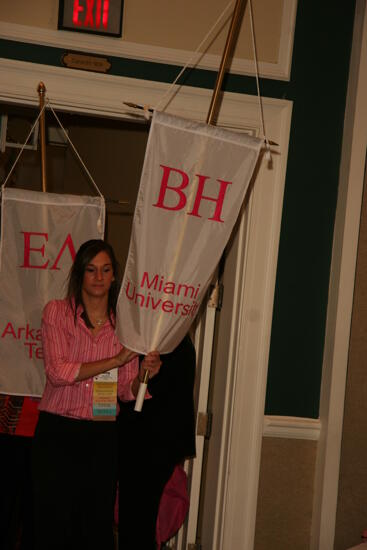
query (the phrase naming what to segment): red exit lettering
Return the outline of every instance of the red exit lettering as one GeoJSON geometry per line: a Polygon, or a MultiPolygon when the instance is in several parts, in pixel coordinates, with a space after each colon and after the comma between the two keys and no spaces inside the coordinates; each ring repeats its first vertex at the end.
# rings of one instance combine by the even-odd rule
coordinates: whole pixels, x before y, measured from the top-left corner
{"type": "MultiPolygon", "coordinates": [[[[161,184],[158,200],[153,206],[159,208],[176,211],[182,209],[186,206],[187,198],[183,190],[187,188],[189,184],[189,177],[184,171],[164,165],[160,165],[163,170],[163,174],[161,184]],[[173,206],[169,206],[165,203],[165,199],[167,191],[177,194],[177,203],[173,206]],[[179,185],[167,185],[172,174],[175,179],[179,178],[181,180],[179,185]]],[[[187,212],[187,215],[202,217],[199,213],[199,209],[200,205],[203,200],[212,201],[215,205],[213,216],[207,219],[221,223],[224,221],[221,216],[225,195],[227,188],[232,182],[216,179],[219,184],[219,191],[216,197],[204,195],[204,189],[206,181],[210,179],[208,176],[197,174],[198,180],[198,184],[193,206],[191,212],[187,212]]]]}
{"type": "Polygon", "coordinates": [[[108,26],[109,8],[110,0],[83,0],[74,0],[73,9],[73,15],[72,19],[74,25],[95,28],[99,28],[103,26],[106,30],[108,26]]]}

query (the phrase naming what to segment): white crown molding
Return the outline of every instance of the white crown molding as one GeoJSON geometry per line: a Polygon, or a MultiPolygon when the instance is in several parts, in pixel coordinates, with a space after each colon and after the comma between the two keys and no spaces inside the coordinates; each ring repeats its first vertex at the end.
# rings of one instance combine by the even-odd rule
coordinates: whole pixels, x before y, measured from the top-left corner
{"type": "MultiPolygon", "coordinates": [[[[143,111],[127,107],[123,102],[132,102],[164,109],[167,101],[167,112],[198,121],[206,120],[212,94],[212,90],[193,87],[177,86],[168,100],[162,101],[170,85],[164,83],[116,76],[12,60],[0,58],[0,102],[38,106],[39,100],[37,89],[40,82],[44,82],[46,89],[46,96],[55,109],[113,118],[121,118],[144,122],[143,111]]],[[[241,129],[255,133],[260,124],[258,97],[225,91],[218,118],[218,124],[224,127],[241,129]],[[252,106],[250,120],[245,113],[242,105],[252,106]]],[[[263,98],[263,106],[268,105],[271,114],[273,108],[278,109],[280,105],[288,105],[290,102],[269,98],[263,98]]],[[[268,128],[268,139],[277,139],[268,128]]]]}
{"type": "MultiPolygon", "coordinates": [[[[120,39],[72,32],[34,27],[0,21],[0,37],[4,39],[61,48],[67,51],[83,51],[96,54],[124,58],[182,66],[192,57],[193,52],[182,50],[128,42],[120,39]]],[[[267,63],[259,62],[259,72],[262,77],[289,81],[292,53],[297,1],[293,0],[284,0],[284,6],[281,29],[281,40],[279,50],[278,63],[267,63]]],[[[254,60],[234,59],[231,65],[230,73],[249,75],[254,75],[254,60]]],[[[217,71],[220,64],[220,55],[204,54],[196,66],[199,68],[217,71]]]]}
{"type": "Polygon", "coordinates": [[[319,419],[302,418],[294,417],[272,416],[264,416],[264,426],[263,437],[272,437],[292,439],[319,440],[321,429],[321,423],[319,419]]]}
{"type": "Polygon", "coordinates": [[[102,74],[38,64],[0,58],[0,100],[9,103],[20,103],[28,105],[38,105],[39,101],[37,90],[39,82],[44,82],[46,87],[46,94],[55,109],[73,111],[102,116],[139,120],[138,113],[133,109],[124,105],[124,101],[155,105],[166,91],[167,86],[160,83],[102,74]]]}

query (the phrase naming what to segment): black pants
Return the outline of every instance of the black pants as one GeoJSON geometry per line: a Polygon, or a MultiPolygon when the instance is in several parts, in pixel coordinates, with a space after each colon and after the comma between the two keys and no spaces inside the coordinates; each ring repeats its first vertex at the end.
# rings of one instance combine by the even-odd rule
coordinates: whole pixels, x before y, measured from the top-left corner
{"type": "MultiPolygon", "coordinates": [[[[144,430],[144,420],[137,415],[135,423],[128,416],[128,422],[121,414],[118,420],[120,437],[119,441],[120,445],[119,452],[119,550],[156,550],[156,527],[159,504],[164,487],[171,476],[178,460],[168,449],[156,444],[153,437],[149,437],[149,430],[144,430]]],[[[141,413],[132,413],[138,415],[141,413]]]]}
{"type": "Polygon", "coordinates": [[[35,550],[113,550],[113,511],[116,487],[117,445],[115,422],[76,420],[41,412],[33,443],[32,465],[34,502],[35,550]]]}
{"type": "Polygon", "coordinates": [[[122,476],[119,486],[119,550],[156,550],[156,525],[160,499],[165,485],[173,473],[174,466],[163,457],[145,455],[135,458],[134,463],[122,459],[122,476]],[[148,465],[146,459],[150,460],[148,465]]]}
{"type": "Polygon", "coordinates": [[[0,452],[1,464],[0,487],[0,550],[33,550],[33,521],[31,487],[30,460],[32,438],[5,434],[0,434],[0,452]]]}

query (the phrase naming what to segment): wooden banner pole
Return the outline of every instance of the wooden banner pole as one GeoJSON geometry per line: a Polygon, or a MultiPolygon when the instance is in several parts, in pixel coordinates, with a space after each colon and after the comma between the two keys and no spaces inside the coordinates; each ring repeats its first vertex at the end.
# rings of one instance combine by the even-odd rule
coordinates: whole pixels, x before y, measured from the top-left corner
{"type": "MultiPolygon", "coordinates": [[[[40,131],[41,153],[41,162],[42,184],[42,191],[45,192],[47,191],[47,178],[46,155],[46,139],[45,116],[45,110],[43,110],[40,117],[40,131]]],[[[46,88],[43,82],[40,82],[37,89],[39,95],[39,99],[40,111],[44,108],[46,88]]]]}
{"type": "MultiPolygon", "coordinates": [[[[222,57],[215,84],[207,117],[206,124],[213,124],[214,118],[218,111],[221,87],[225,73],[228,67],[228,61],[230,56],[233,52],[234,46],[238,35],[239,25],[244,12],[247,0],[236,0],[236,2],[222,57]]],[[[215,297],[220,295],[220,280],[223,274],[225,262],[225,250],[223,253],[218,263],[214,279],[214,283],[207,306],[213,308],[218,308],[220,307],[215,297]]],[[[210,321],[209,331],[214,332],[215,314],[210,317],[210,321]]]]}
{"type": "Polygon", "coordinates": [[[244,11],[246,3],[246,0],[236,0],[236,3],[233,14],[230,27],[228,33],[226,42],[222,56],[221,63],[219,68],[215,85],[206,121],[209,124],[213,124],[213,120],[218,108],[219,96],[223,80],[227,67],[229,57],[233,50],[234,43],[237,38],[237,32],[239,23],[244,11]]]}

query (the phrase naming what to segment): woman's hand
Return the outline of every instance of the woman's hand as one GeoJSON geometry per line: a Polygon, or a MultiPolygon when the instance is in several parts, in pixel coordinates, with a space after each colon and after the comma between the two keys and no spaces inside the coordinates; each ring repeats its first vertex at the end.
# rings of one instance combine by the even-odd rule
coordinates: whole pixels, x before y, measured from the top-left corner
{"type": "Polygon", "coordinates": [[[134,396],[136,397],[138,393],[140,383],[144,382],[146,372],[150,373],[149,374],[149,378],[153,377],[159,372],[161,364],[160,356],[157,351],[152,351],[147,354],[139,365],[139,369],[138,374],[134,379],[131,388],[134,396]]]}
{"type": "Polygon", "coordinates": [[[160,359],[159,351],[150,351],[144,358],[140,365],[139,372],[139,381],[143,382],[145,372],[148,371],[149,373],[149,378],[154,377],[159,371],[162,363],[160,359]]]}

